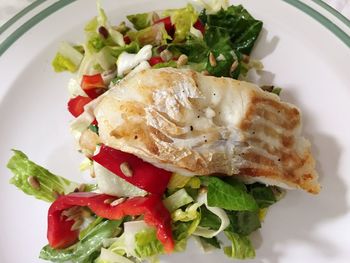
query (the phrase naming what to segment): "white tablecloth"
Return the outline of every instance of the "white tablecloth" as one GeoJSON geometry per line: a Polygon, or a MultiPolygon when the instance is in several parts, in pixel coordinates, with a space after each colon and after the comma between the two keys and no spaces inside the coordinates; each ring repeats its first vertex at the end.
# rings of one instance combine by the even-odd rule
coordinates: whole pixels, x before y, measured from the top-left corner
{"type": "MultiPolygon", "coordinates": [[[[0,0],[0,26],[26,6],[35,1],[36,0],[0,0]]],[[[350,19],[350,0],[323,0],[327,3],[336,9],[344,15],[350,19]]]]}

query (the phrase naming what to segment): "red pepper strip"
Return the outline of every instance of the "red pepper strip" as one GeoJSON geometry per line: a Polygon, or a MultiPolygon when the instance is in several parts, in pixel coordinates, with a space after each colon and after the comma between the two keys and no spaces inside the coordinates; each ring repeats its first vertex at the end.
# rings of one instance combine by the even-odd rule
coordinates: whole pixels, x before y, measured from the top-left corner
{"type": "Polygon", "coordinates": [[[194,24],[193,26],[200,31],[201,31],[201,32],[204,36],[205,31],[205,27],[203,23],[198,19],[194,24]]]}
{"type": "Polygon", "coordinates": [[[154,21],[154,24],[160,23],[164,23],[164,26],[168,34],[171,36],[174,34],[175,30],[175,26],[171,23],[171,19],[169,15],[168,17],[163,18],[156,21],[154,21]]]}
{"type": "Polygon", "coordinates": [[[171,217],[169,212],[164,206],[160,196],[151,195],[147,197],[137,197],[129,199],[118,205],[112,206],[104,201],[114,199],[117,197],[101,194],[84,192],[80,192],[61,196],[57,198],[55,202],[50,207],[48,213],[48,231],[47,235],[50,246],[56,249],[65,248],[75,243],[78,239],[79,231],[72,231],[71,228],[74,221],[66,221],[66,217],[62,215],[63,211],[75,206],[84,206],[88,207],[98,216],[112,220],[116,220],[121,219],[127,215],[134,216],[144,215],[144,219],[147,224],[156,228],[157,230],[157,237],[163,245],[166,252],[171,253],[174,248],[174,242],[172,238],[171,223],[171,217]]]}
{"type": "Polygon", "coordinates": [[[78,96],[74,98],[69,100],[68,105],[68,109],[71,114],[75,117],[77,117],[83,113],[84,111],[84,106],[90,102],[92,101],[92,99],[88,97],[80,96],[78,96]]]}
{"type": "Polygon", "coordinates": [[[160,56],[155,56],[157,57],[152,57],[149,59],[149,63],[152,67],[153,66],[157,64],[162,63],[164,62],[160,56]]]}
{"type": "Polygon", "coordinates": [[[123,152],[107,146],[106,145],[102,145],[98,154],[92,157],[92,159],[107,169],[128,182],[152,194],[161,195],[163,194],[166,188],[171,176],[171,172],[166,171],[162,169],[156,167],[149,163],[145,162],[141,159],[131,154],[123,152]],[[132,176],[125,175],[121,170],[120,165],[125,162],[128,164],[132,172],[132,176]]]}
{"type": "Polygon", "coordinates": [[[81,86],[84,91],[90,98],[95,99],[105,91],[105,85],[102,77],[101,74],[96,74],[94,75],[84,75],[82,78],[81,86]]]}

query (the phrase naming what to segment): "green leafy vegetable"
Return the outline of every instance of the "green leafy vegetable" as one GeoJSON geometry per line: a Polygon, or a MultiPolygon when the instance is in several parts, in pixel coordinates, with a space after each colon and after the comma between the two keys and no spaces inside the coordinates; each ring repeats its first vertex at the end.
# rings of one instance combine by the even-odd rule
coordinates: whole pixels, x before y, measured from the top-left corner
{"type": "Polygon", "coordinates": [[[215,248],[220,249],[221,247],[220,243],[216,237],[210,238],[199,237],[199,239],[204,250],[205,251],[206,251],[210,250],[210,246],[211,247],[215,248]]]}
{"type": "Polygon", "coordinates": [[[98,251],[102,247],[102,243],[106,238],[110,238],[116,235],[120,231],[119,227],[122,221],[122,220],[113,221],[107,220],[102,222],[95,227],[83,238],[79,242],[68,248],[59,250],[54,249],[48,245],[43,248],[40,253],[40,258],[45,260],[49,260],[53,262],[62,262],[71,261],[76,263],[81,262],[87,262],[86,259],[91,259],[90,257],[94,252],[98,251]]]}
{"type": "Polygon", "coordinates": [[[127,36],[133,41],[135,41],[142,46],[149,44],[153,46],[164,45],[166,44],[168,39],[172,39],[171,38],[166,31],[163,23],[158,23],[143,29],[139,31],[128,31],[127,36]]]}
{"type": "Polygon", "coordinates": [[[59,49],[55,57],[52,62],[53,67],[56,72],[69,71],[73,73],[77,70],[83,58],[83,54],[82,54],[75,48],[68,43],[66,42],[62,42],[59,47],[59,49]]]}
{"type": "Polygon", "coordinates": [[[200,205],[201,204],[195,203],[185,207],[187,208],[183,211],[182,209],[178,209],[174,211],[171,215],[173,222],[179,221],[186,222],[194,220],[198,218],[200,218],[200,214],[197,210],[200,205]]]}
{"type": "Polygon", "coordinates": [[[249,186],[249,191],[256,201],[260,209],[261,208],[266,208],[273,204],[277,201],[275,196],[271,188],[267,186],[260,184],[257,183],[249,186]]]}
{"type": "Polygon", "coordinates": [[[152,13],[140,13],[138,14],[128,15],[127,18],[133,25],[136,30],[141,30],[150,26],[151,24],[152,13]]]}
{"type": "Polygon", "coordinates": [[[280,96],[280,94],[282,90],[282,88],[278,87],[274,87],[272,91],[272,93],[276,94],[276,95],[280,96]]]}
{"type": "Polygon", "coordinates": [[[248,237],[234,233],[229,231],[225,231],[225,234],[227,237],[232,243],[233,244],[229,247],[224,247],[224,251],[227,256],[232,258],[239,259],[250,259],[255,257],[255,250],[251,243],[251,242],[248,237]]]}
{"type": "Polygon", "coordinates": [[[259,217],[259,212],[257,211],[251,212],[253,211],[228,211],[227,214],[231,223],[227,229],[228,230],[235,233],[243,235],[248,235],[252,233],[254,231],[261,227],[261,225],[259,217]]]}
{"type": "Polygon", "coordinates": [[[156,64],[153,66],[152,67],[152,68],[157,69],[159,68],[170,67],[176,68],[177,67],[177,63],[174,61],[172,60],[170,61],[156,64]]]}
{"type": "Polygon", "coordinates": [[[221,222],[220,218],[216,215],[208,210],[205,206],[201,206],[200,210],[201,212],[201,220],[199,224],[200,226],[209,228],[214,230],[218,230],[220,228],[221,222]]]}
{"type": "Polygon", "coordinates": [[[212,26],[207,29],[204,39],[206,43],[213,55],[215,59],[215,63],[213,66],[210,62],[210,59],[208,55],[207,71],[212,75],[217,76],[230,76],[234,78],[238,78],[240,66],[239,65],[238,56],[234,50],[230,41],[230,36],[227,30],[223,29],[224,28],[216,27],[212,26]],[[237,61],[237,67],[232,71],[231,67],[234,61],[237,61]]]}
{"type": "Polygon", "coordinates": [[[183,41],[189,33],[191,28],[198,18],[198,14],[194,8],[191,4],[188,4],[185,8],[164,10],[164,16],[170,16],[172,24],[175,26],[175,31],[174,38],[173,42],[176,43],[183,41]]]}
{"type": "Polygon", "coordinates": [[[80,231],[79,236],[79,240],[81,240],[94,228],[103,221],[103,218],[101,217],[96,217],[96,219],[91,222],[86,228],[80,231]]]}
{"type": "Polygon", "coordinates": [[[194,202],[193,201],[192,197],[187,194],[186,190],[182,188],[162,201],[167,209],[171,212],[172,212],[179,208],[192,202],[194,202]]]}
{"type": "Polygon", "coordinates": [[[135,41],[134,41],[129,44],[121,47],[109,47],[112,56],[114,56],[116,58],[120,57],[119,56],[122,52],[133,53],[137,53],[140,49],[140,48],[139,44],[135,41]]]}
{"type": "Polygon", "coordinates": [[[207,15],[204,11],[200,16],[201,21],[204,21],[209,27],[214,26],[223,28],[227,31],[229,35],[234,48],[241,53],[249,55],[261,31],[263,24],[261,21],[254,19],[242,5],[235,6],[233,5],[225,9],[227,10],[222,9],[215,14],[211,14],[207,15]]]}
{"type": "Polygon", "coordinates": [[[148,228],[139,232],[135,235],[135,251],[137,255],[141,258],[144,258],[153,256],[164,253],[164,248],[160,241],[158,240],[156,236],[156,232],[154,228],[148,228]]]}
{"type": "Polygon", "coordinates": [[[55,199],[55,193],[62,193],[66,194],[71,192],[80,185],[64,178],[53,174],[46,169],[40,166],[29,160],[27,156],[22,152],[17,150],[13,150],[14,154],[12,158],[8,161],[7,167],[11,170],[14,175],[10,180],[10,183],[13,184],[27,194],[48,202],[53,202],[55,199]],[[34,176],[40,185],[38,188],[32,186],[28,181],[30,176],[34,176]]]}
{"type": "MultiPolygon", "coordinates": [[[[133,263],[135,262],[131,260],[108,249],[103,248],[102,247],[100,256],[95,260],[95,263],[133,263]]],[[[88,261],[91,262],[93,261],[88,261]]]]}
{"type": "Polygon", "coordinates": [[[55,72],[58,72],[69,71],[73,73],[78,69],[78,66],[72,62],[69,58],[64,57],[62,54],[58,53],[57,53],[52,62],[52,66],[53,66],[55,72]]]}
{"type": "Polygon", "coordinates": [[[210,206],[223,208],[227,210],[240,211],[254,211],[258,210],[258,206],[252,195],[248,194],[241,186],[245,187],[243,183],[237,182],[229,184],[220,179],[216,177],[209,177],[208,180],[209,181],[207,199],[209,207],[210,206]]]}

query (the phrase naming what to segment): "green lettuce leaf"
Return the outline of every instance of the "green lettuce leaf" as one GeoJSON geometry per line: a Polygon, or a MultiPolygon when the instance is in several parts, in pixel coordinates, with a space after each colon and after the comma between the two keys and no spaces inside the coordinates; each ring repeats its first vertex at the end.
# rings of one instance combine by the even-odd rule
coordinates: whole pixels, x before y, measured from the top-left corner
{"type": "Polygon", "coordinates": [[[201,220],[199,224],[199,226],[209,228],[214,230],[218,230],[220,228],[221,224],[221,219],[216,215],[210,211],[204,206],[201,206],[200,210],[201,212],[201,220]]]}
{"type": "Polygon", "coordinates": [[[139,232],[135,235],[135,251],[138,256],[138,257],[143,258],[151,257],[156,255],[163,254],[164,252],[164,248],[161,242],[157,239],[156,234],[156,230],[153,228],[148,228],[139,232]]]}
{"type": "Polygon", "coordinates": [[[227,211],[227,215],[228,215],[230,221],[230,225],[229,226],[226,230],[228,230],[237,234],[244,235],[248,235],[250,234],[261,227],[261,224],[259,216],[259,211],[227,211]]]}
{"type": "Polygon", "coordinates": [[[91,259],[91,255],[97,256],[95,252],[100,250],[105,239],[110,238],[114,236],[120,232],[119,227],[123,220],[118,220],[114,221],[108,220],[102,222],[95,227],[83,238],[79,242],[68,248],[64,249],[54,249],[48,245],[43,248],[40,253],[40,258],[45,260],[49,260],[53,262],[62,262],[71,261],[75,263],[88,262],[93,262],[91,261],[86,261],[91,259]]]}
{"type": "Polygon", "coordinates": [[[171,213],[171,217],[173,221],[173,222],[180,221],[185,222],[192,221],[200,217],[200,212],[197,211],[200,205],[201,204],[195,203],[194,204],[188,205],[185,210],[179,209],[178,209],[171,213]]]}
{"type": "Polygon", "coordinates": [[[165,206],[169,211],[170,212],[172,212],[179,208],[192,202],[194,201],[190,195],[189,196],[185,189],[182,188],[163,200],[163,202],[165,206]]]}
{"type": "Polygon", "coordinates": [[[65,71],[76,72],[83,58],[83,54],[82,54],[75,48],[68,43],[66,42],[62,42],[59,47],[59,49],[57,53],[52,62],[52,65],[56,73],[57,72],[61,72],[65,71]]]}
{"type": "Polygon", "coordinates": [[[172,24],[175,25],[175,31],[174,38],[173,42],[176,43],[180,42],[186,39],[186,38],[190,32],[190,30],[193,24],[197,21],[198,17],[198,13],[197,12],[191,4],[188,4],[185,8],[165,10],[163,14],[165,16],[170,16],[172,24]]]}
{"type": "Polygon", "coordinates": [[[219,241],[216,237],[210,238],[199,237],[199,241],[200,241],[202,248],[203,246],[204,251],[209,251],[213,248],[221,249],[221,245],[219,241]]]}
{"type": "Polygon", "coordinates": [[[217,63],[213,67],[209,62],[209,56],[207,57],[208,61],[206,69],[210,74],[218,77],[225,76],[230,76],[234,78],[238,77],[240,71],[239,54],[235,52],[230,40],[230,36],[227,30],[219,27],[212,26],[207,29],[204,39],[207,45],[214,56],[217,63]],[[238,62],[237,68],[231,73],[231,67],[234,61],[238,62]]]}
{"type": "MultiPolygon", "coordinates": [[[[98,263],[133,263],[135,262],[131,260],[108,249],[103,248],[102,247],[100,256],[93,262],[98,263]]],[[[88,261],[91,262],[93,261],[88,261]]]]}
{"type": "Polygon", "coordinates": [[[261,31],[263,24],[261,21],[257,20],[249,14],[249,12],[241,5],[236,6],[232,5],[226,9],[227,10],[222,9],[215,14],[206,14],[204,11],[200,16],[201,21],[205,22],[209,27],[214,26],[223,28],[227,31],[229,35],[234,48],[241,53],[249,55],[261,31]]]}
{"type": "Polygon", "coordinates": [[[253,196],[248,193],[247,192],[243,183],[238,182],[234,182],[228,183],[216,177],[208,177],[208,186],[207,201],[209,206],[215,207],[219,207],[227,210],[240,211],[258,211],[258,206],[253,196]]]}
{"type": "Polygon", "coordinates": [[[7,167],[11,170],[14,175],[10,180],[10,183],[14,185],[25,193],[34,196],[35,198],[49,202],[53,202],[55,199],[55,194],[59,193],[60,194],[64,193],[65,194],[72,192],[79,186],[79,184],[71,181],[59,176],[52,174],[51,172],[29,160],[27,156],[22,152],[17,150],[13,150],[14,154],[12,158],[8,161],[7,167]],[[35,176],[39,183],[41,187],[37,188],[32,187],[28,180],[29,176],[35,176]]]}
{"type": "Polygon", "coordinates": [[[271,187],[266,186],[258,183],[253,184],[248,186],[250,194],[253,196],[257,203],[260,209],[261,208],[266,208],[275,203],[276,202],[277,202],[276,198],[271,188],[271,187]]]}
{"type": "Polygon", "coordinates": [[[166,31],[163,23],[158,23],[138,31],[128,31],[127,36],[133,41],[135,41],[142,47],[149,44],[153,46],[163,45],[167,44],[167,40],[171,38],[166,31]]]}
{"type": "Polygon", "coordinates": [[[137,14],[127,15],[127,19],[131,22],[136,30],[141,30],[150,26],[151,25],[152,13],[141,13],[137,14]]]}
{"type": "Polygon", "coordinates": [[[153,66],[152,67],[152,68],[157,69],[167,67],[177,68],[177,64],[176,61],[171,60],[171,61],[160,63],[156,64],[153,66]]]}
{"type": "Polygon", "coordinates": [[[224,251],[227,256],[232,258],[239,259],[251,259],[255,257],[255,250],[248,237],[234,233],[229,231],[225,231],[225,234],[227,237],[232,243],[230,247],[224,247],[224,251]]]}

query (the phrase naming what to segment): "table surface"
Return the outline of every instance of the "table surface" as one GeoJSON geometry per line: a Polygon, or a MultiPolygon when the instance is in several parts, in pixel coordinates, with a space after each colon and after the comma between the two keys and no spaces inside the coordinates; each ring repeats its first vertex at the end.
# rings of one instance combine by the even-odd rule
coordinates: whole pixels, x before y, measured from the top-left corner
{"type": "MultiPolygon", "coordinates": [[[[21,10],[31,3],[35,1],[36,0],[10,0],[12,1],[4,0],[0,0],[0,26],[2,25],[8,20],[21,10]]],[[[350,0],[323,0],[327,3],[333,7],[345,16],[350,19],[350,0]]]]}

